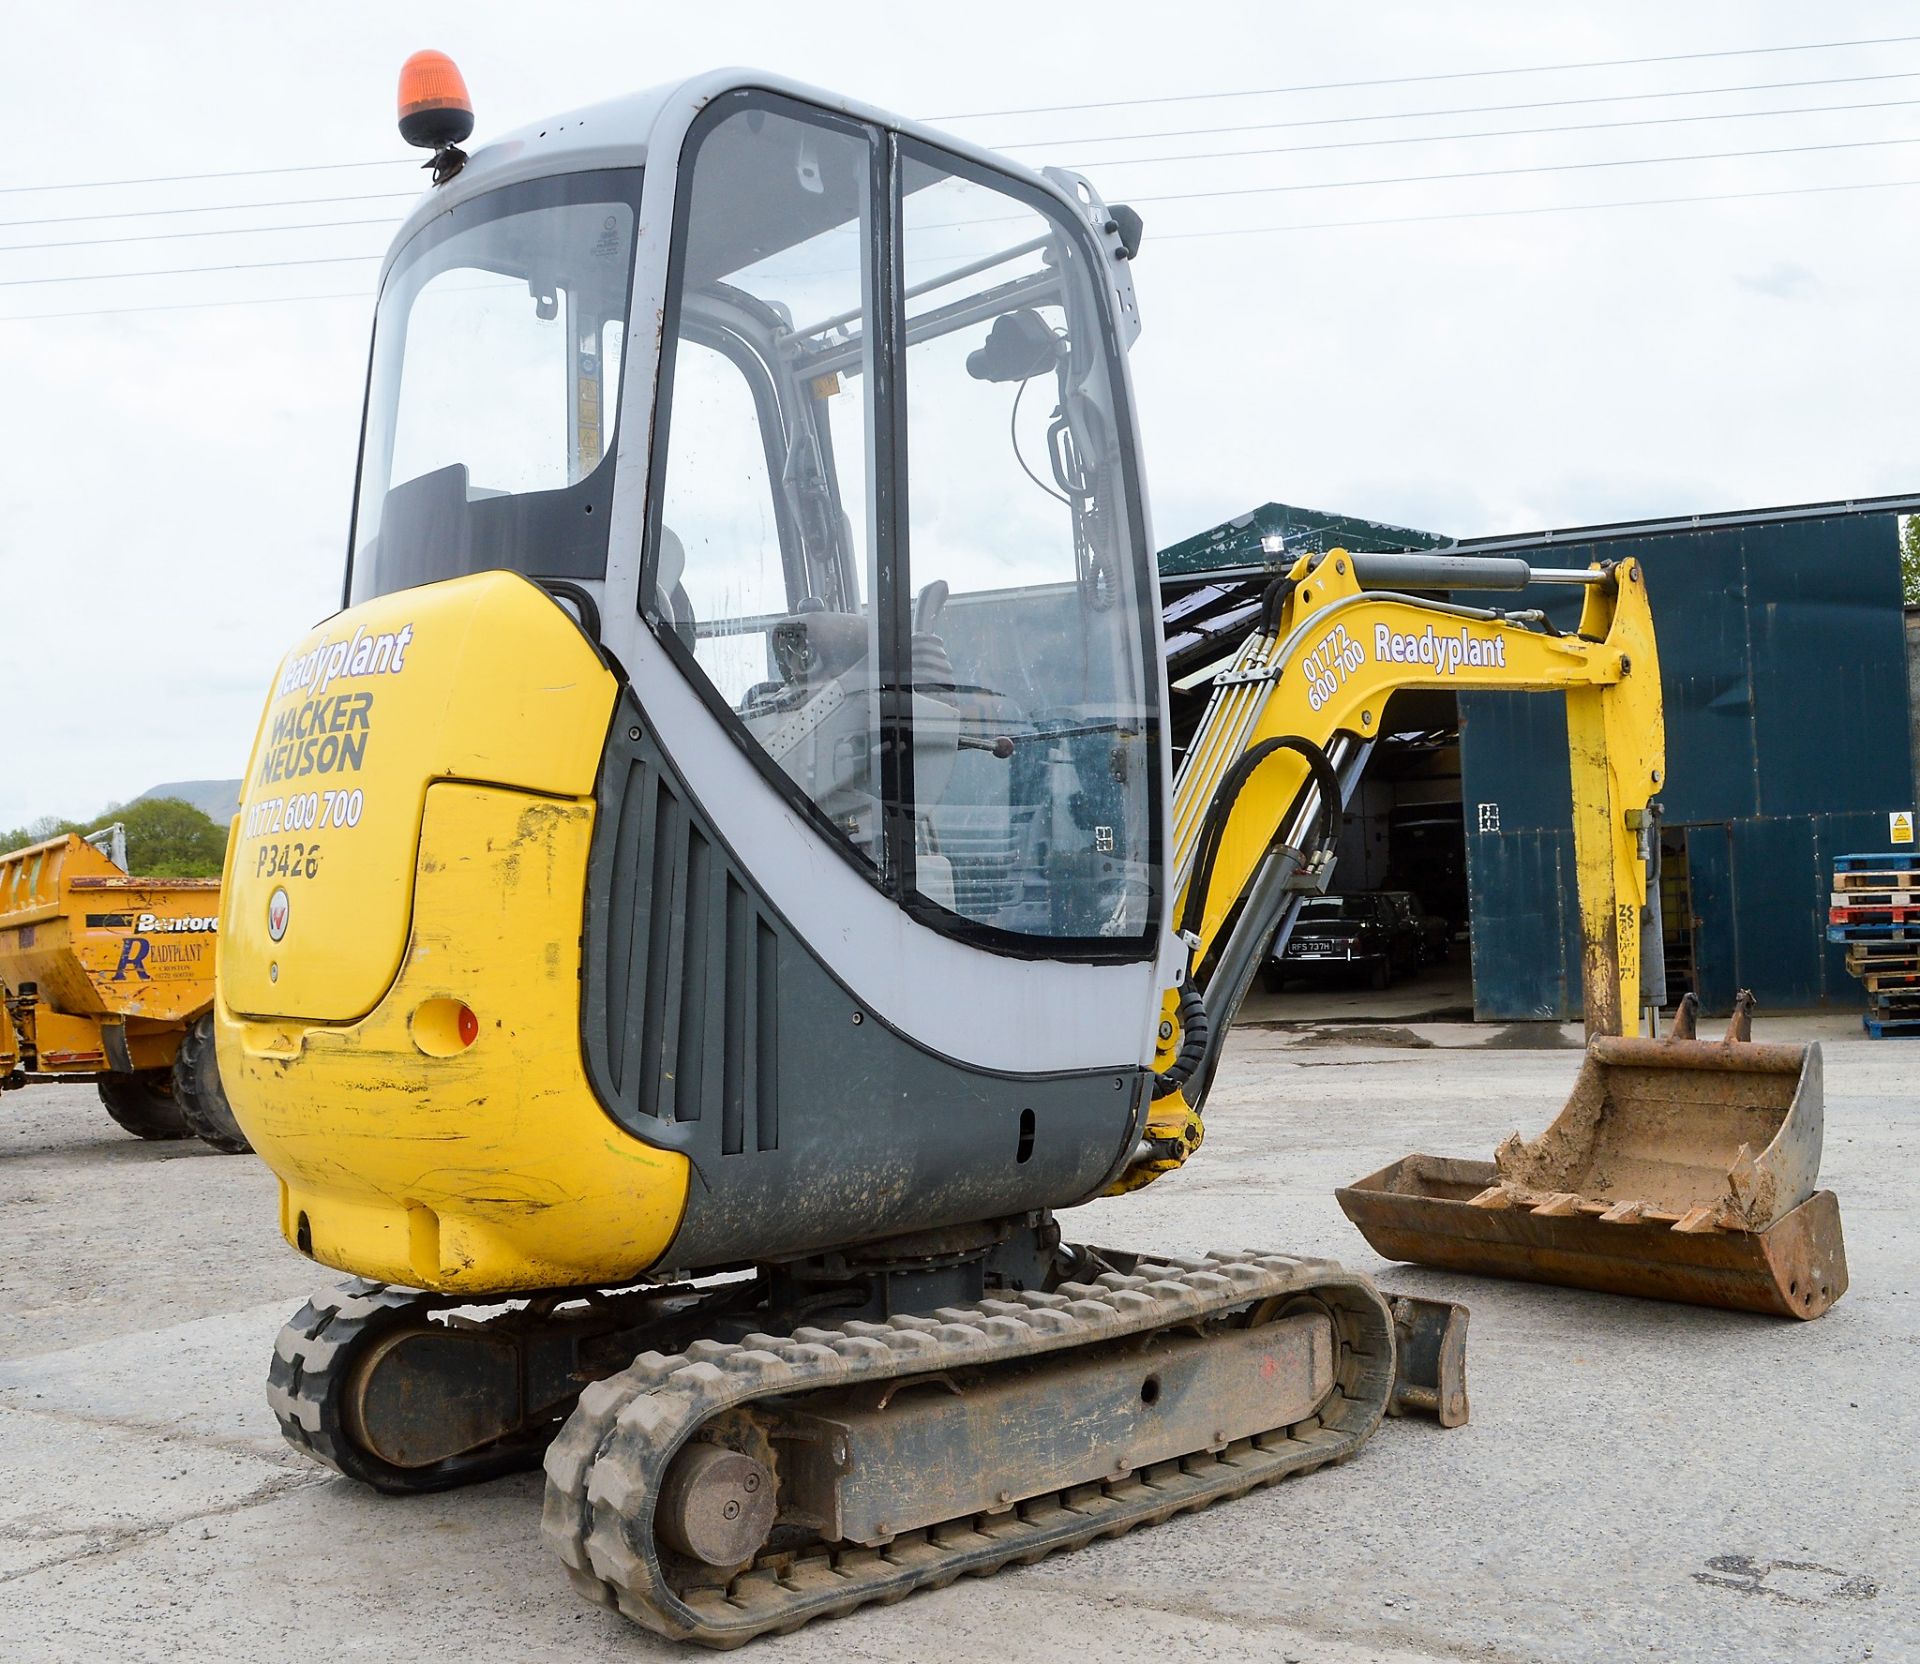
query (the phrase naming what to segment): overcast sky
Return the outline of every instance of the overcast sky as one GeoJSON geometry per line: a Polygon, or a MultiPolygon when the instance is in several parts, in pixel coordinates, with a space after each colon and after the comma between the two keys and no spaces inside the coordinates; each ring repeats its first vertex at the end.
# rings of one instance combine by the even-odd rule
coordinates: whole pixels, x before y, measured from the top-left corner
{"type": "Polygon", "coordinates": [[[1157,540],[1164,544],[1271,498],[1463,535],[1914,490],[1920,354],[1920,38],[1920,6],[1828,0],[1381,3],[1337,8],[1268,4],[887,5],[427,4],[11,4],[0,60],[0,829],[48,812],[81,816],[164,779],[240,774],[269,673],[288,642],[337,604],[376,260],[396,220],[421,181],[394,129],[393,83],[408,52],[433,45],[461,64],[477,107],[477,141],[539,117],[729,62],[762,66],[938,120],[1032,163],[1077,166],[1146,217],[1136,276],[1146,330],[1134,354],[1157,540]],[[29,189],[142,176],[369,162],[391,165],[107,189],[29,189]],[[78,280],[81,275],[318,259],[274,269],[78,280]],[[173,233],[315,221],[332,229],[203,236],[173,233]],[[1571,212],[1512,212],[1681,197],[1721,199],[1571,212]],[[89,248],[20,245],[156,235],[89,248]],[[1552,67],[1685,54],[1690,61],[1552,67]],[[250,211],[155,213],[241,203],[250,211]]]}

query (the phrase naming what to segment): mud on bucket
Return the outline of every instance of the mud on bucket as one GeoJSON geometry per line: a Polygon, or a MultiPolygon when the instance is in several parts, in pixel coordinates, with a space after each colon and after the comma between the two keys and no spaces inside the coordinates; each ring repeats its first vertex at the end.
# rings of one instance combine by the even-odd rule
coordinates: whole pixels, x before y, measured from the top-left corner
{"type": "Polygon", "coordinates": [[[1602,1037],[1591,1043],[1567,1105],[1539,1138],[1507,1138],[1490,1164],[1415,1154],[1337,1193],[1343,1209],[1377,1251],[1392,1258],[1454,1269],[1804,1318],[1819,1317],[1846,1290],[1847,1276],[1837,1203],[1831,1192],[1817,1191],[1824,1111],[1819,1047],[1752,1043],[1740,1012],[1725,1041],[1602,1037]]]}

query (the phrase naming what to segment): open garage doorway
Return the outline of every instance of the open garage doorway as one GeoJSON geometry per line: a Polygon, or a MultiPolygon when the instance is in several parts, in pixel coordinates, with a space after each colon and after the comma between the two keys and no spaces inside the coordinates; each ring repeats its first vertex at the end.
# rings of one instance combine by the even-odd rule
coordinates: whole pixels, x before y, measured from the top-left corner
{"type": "Polygon", "coordinates": [[[1345,809],[1329,893],[1305,902],[1286,947],[1262,966],[1259,1015],[1275,1021],[1464,1021],[1471,1013],[1470,910],[1461,786],[1459,715],[1456,697],[1444,691],[1404,690],[1392,696],[1364,774],[1345,809]]]}

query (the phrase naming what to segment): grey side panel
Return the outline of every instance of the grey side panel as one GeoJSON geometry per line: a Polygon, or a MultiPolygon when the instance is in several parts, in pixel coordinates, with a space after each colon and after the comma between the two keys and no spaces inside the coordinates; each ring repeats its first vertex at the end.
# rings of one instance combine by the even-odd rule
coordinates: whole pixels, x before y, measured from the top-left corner
{"type": "Polygon", "coordinates": [[[612,1118],[646,1142],[686,1153],[694,1167],[686,1213],[665,1260],[684,1270],[791,1254],[1083,1200],[1100,1187],[1134,1141],[1151,1077],[1136,1067],[1044,1077],[995,1075],[927,1051],[887,1026],[836,981],[732,857],[666,757],[629,691],[614,718],[600,784],[583,960],[583,1049],[590,1080],[612,1118]]]}

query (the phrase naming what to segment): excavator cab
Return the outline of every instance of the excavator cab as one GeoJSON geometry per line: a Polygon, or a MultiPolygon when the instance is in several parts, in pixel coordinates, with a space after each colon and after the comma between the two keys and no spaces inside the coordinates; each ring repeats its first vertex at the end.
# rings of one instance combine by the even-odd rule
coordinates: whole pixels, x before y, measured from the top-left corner
{"type": "Polygon", "coordinates": [[[1018,178],[771,92],[734,87],[702,109],[681,139],[670,236],[648,243],[662,326],[623,431],[620,389],[646,175],[673,180],[672,163],[550,174],[458,200],[404,242],[382,285],[348,599],[355,603],[468,573],[518,569],[566,599],[569,586],[592,598],[599,642],[629,663],[658,652],[795,818],[855,875],[938,932],[1044,956],[1152,956],[1154,819],[1162,794],[1154,585],[1126,396],[1112,232],[1084,183],[1018,178]]]}
{"type": "Polygon", "coordinates": [[[1172,965],[1163,827],[1170,795],[1154,575],[1124,354],[1136,327],[1121,224],[1082,180],[1032,174],[758,77],[724,76],[549,123],[460,161],[401,231],[380,283],[345,611],[290,653],[256,746],[227,945],[227,1044],[284,1186],[287,1234],[318,1257],[371,1277],[482,1290],[631,1279],[659,1263],[694,1269],[1047,1210],[1100,1193],[1133,1156],[1159,1050],[1151,1018],[1172,965]],[[322,1073],[428,1074],[353,1173],[325,1149],[340,1085],[322,1073]],[[478,917],[440,916],[431,893],[516,839],[534,842],[478,917]],[[476,1166],[554,1188],[557,1209],[604,1220],[573,1231],[472,1179],[476,1166]],[[415,1140],[453,1140],[428,1173],[415,1140]],[[449,1132],[441,1086],[469,1106],[449,1132]]]}

